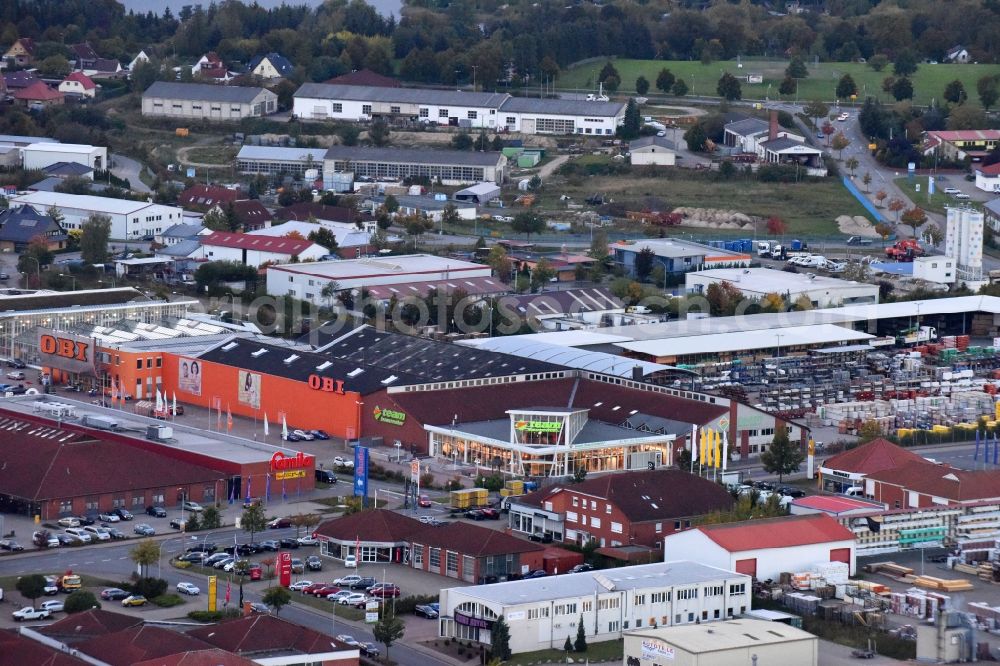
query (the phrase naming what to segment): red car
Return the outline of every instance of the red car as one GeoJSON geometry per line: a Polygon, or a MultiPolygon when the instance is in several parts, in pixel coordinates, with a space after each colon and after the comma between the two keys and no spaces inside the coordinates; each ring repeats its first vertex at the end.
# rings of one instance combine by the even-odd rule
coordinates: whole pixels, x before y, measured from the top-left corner
{"type": "Polygon", "coordinates": [[[432,502],[430,500],[428,495],[421,495],[418,501],[418,506],[423,508],[427,508],[432,506],[432,502]]]}
{"type": "Polygon", "coordinates": [[[487,507],[480,509],[481,515],[485,518],[494,520],[498,520],[501,516],[500,512],[496,508],[487,507]]]}
{"type": "Polygon", "coordinates": [[[401,591],[399,587],[393,584],[378,584],[367,590],[368,595],[372,597],[381,598],[399,597],[401,595],[401,591]]]}
{"type": "Polygon", "coordinates": [[[318,598],[324,598],[331,594],[339,592],[341,588],[337,586],[330,584],[326,584],[309,593],[318,598]]]}
{"type": "Polygon", "coordinates": [[[268,528],[273,529],[289,528],[293,524],[289,518],[276,518],[268,523],[268,528]]]}
{"type": "Polygon", "coordinates": [[[261,565],[257,564],[251,564],[249,570],[249,577],[251,581],[261,580],[262,576],[262,569],[261,565]]]}
{"type": "Polygon", "coordinates": [[[314,583],[301,590],[302,593],[308,595],[314,595],[316,591],[322,588],[330,587],[333,586],[329,583],[314,583]]]}

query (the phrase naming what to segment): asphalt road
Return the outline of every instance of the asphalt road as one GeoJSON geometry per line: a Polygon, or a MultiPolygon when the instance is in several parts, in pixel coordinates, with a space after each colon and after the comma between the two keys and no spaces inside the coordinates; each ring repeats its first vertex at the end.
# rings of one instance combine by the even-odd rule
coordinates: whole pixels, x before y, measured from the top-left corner
{"type": "Polygon", "coordinates": [[[111,157],[113,165],[112,173],[119,178],[128,179],[132,190],[141,193],[151,193],[150,188],[141,180],[140,176],[141,170],[146,167],[138,161],[120,154],[112,154],[111,157]]]}
{"type": "MultiPolygon", "coordinates": [[[[112,542],[107,544],[27,553],[0,558],[0,576],[61,572],[70,569],[85,574],[116,580],[126,580],[135,568],[128,555],[134,543],[112,542]]],[[[205,578],[168,565],[170,556],[180,553],[194,543],[213,542],[220,546],[231,543],[236,535],[241,542],[247,541],[247,534],[239,530],[229,528],[198,534],[196,540],[179,534],[161,539],[161,566],[151,565],[148,574],[156,576],[158,568],[172,590],[181,581],[194,583],[204,590],[207,586],[205,578]]],[[[361,641],[375,641],[369,628],[362,623],[351,622],[297,603],[293,593],[293,602],[282,609],[280,617],[328,635],[349,634],[361,641]]],[[[448,663],[402,643],[396,643],[391,649],[391,655],[398,663],[416,666],[439,666],[448,663]]],[[[244,598],[248,601],[260,601],[262,596],[258,583],[245,583],[244,598]]],[[[294,528],[267,531],[266,538],[276,539],[295,535],[294,528]]],[[[238,584],[233,583],[231,604],[238,604],[238,584]]],[[[303,556],[313,553],[314,549],[302,548],[295,552],[303,556]]],[[[220,604],[224,591],[224,581],[220,580],[220,604]]]]}

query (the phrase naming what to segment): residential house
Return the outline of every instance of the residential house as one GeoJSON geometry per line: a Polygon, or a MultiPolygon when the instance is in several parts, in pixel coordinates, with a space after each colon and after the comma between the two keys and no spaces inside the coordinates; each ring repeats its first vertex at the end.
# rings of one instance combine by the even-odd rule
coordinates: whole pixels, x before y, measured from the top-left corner
{"type": "Polygon", "coordinates": [[[253,235],[279,237],[296,234],[307,240],[312,234],[322,229],[329,231],[335,238],[337,252],[345,257],[354,257],[361,253],[367,254],[372,250],[369,246],[372,231],[360,229],[353,225],[332,223],[323,221],[310,222],[296,221],[288,221],[280,224],[247,232],[253,235]]]}
{"type": "Polygon", "coordinates": [[[663,137],[655,136],[647,136],[635,140],[629,143],[630,163],[634,165],[673,166],[676,164],[676,146],[674,142],[663,137]]]}
{"type": "Polygon", "coordinates": [[[180,119],[235,120],[250,117],[264,117],[277,111],[277,94],[262,88],[156,81],[142,94],[142,112],[144,116],[171,117],[180,119]]]}
{"type": "Polygon", "coordinates": [[[70,46],[70,50],[72,54],[74,69],[78,71],[82,71],[94,68],[100,58],[88,42],[83,43],[70,46]]]}
{"type": "Polygon", "coordinates": [[[66,95],[89,98],[94,98],[96,95],[97,87],[93,80],[82,72],[78,71],[73,71],[58,85],[58,90],[66,95]]]}
{"type": "Polygon", "coordinates": [[[52,89],[48,85],[41,81],[37,81],[23,89],[16,91],[13,96],[16,102],[21,105],[30,108],[39,108],[64,104],[65,96],[62,92],[52,89]]]}
{"type": "Polygon", "coordinates": [[[956,45],[947,51],[944,57],[944,62],[957,63],[968,63],[970,60],[970,55],[967,49],[961,45],[956,45]]]}
{"type": "Polygon", "coordinates": [[[95,63],[93,68],[83,70],[83,73],[94,78],[119,78],[126,73],[117,59],[99,58],[95,63]]]}
{"type": "Polygon", "coordinates": [[[922,149],[923,155],[937,154],[940,159],[955,162],[961,162],[968,159],[974,162],[980,161],[1000,143],[1000,129],[978,129],[976,130],[938,130],[926,132],[922,149]]]}
{"type": "Polygon", "coordinates": [[[215,82],[227,82],[234,78],[229,72],[224,63],[215,51],[211,51],[202,56],[191,69],[192,75],[195,78],[214,81],[215,82]]]}
{"type": "Polygon", "coordinates": [[[327,205],[311,202],[300,202],[278,209],[275,213],[275,221],[279,222],[295,220],[304,221],[314,220],[321,223],[328,222],[357,227],[372,231],[376,225],[374,218],[370,213],[358,211],[354,208],[327,205]]]}
{"type": "Polygon", "coordinates": [[[182,223],[178,223],[162,231],[154,236],[154,242],[159,245],[168,247],[189,240],[195,240],[202,235],[207,235],[213,232],[200,224],[182,223]]]}
{"type": "Polygon", "coordinates": [[[995,163],[987,166],[978,166],[974,168],[976,188],[988,192],[1000,193],[1000,163],[995,163]]]}
{"type": "Polygon", "coordinates": [[[38,82],[39,80],[34,71],[23,71],[10,72],[3,75],[4,81],[4,86],[9,94],[16,91],[24,89],[38,82]]]}
{"type": "Polygon", "coordinates": [[[227,213],[231,210],[237,221],[240,229],[245,232],[260,230],[270,228],[273,217],[271,213],[259,200],[249,199],[242,199],[224,204],[221,202],[212,207],[208,212],[227,213]]]}
{"type": "Polygon", "coordinates": [[[199,184],[188,188],[178,195],[177,204],[188,210],[193,210],[205,213],[220,203],[225,204],[235,202],[239,197],[239,190],[220,186],[199,184]]]}
{"type": "Polygon", "coordinates": [[[855,535],[835,519],[824,513],[816,513],[722,524],[702,525],[690,530],[668,535],[664,540],[664,561],[696,555],[699,562],[709,566],[752,576],[759,580],[777,580],[782,573],[808,571],[816,564],[824,562],[842,562],[848,564],[850,574],[855,573],[855,535]]]}
{"type": "Polygon", "coordinates": [[[32,64],[35,50],[35,44],[32,38],[22,37],[15,41],[7,50],[4,54],[3,59],[9,66],[26,67],[32,64]]]}
{"type": "Polygon", "coordinates": [[[261,56],[257,56],[251,60],[247,70],[249,74],[266,80],[271,81],[287,77],[291,75],[294,71],[294,67],[288,59],[277,53],[271,52],[261,56]]]}
{"type": "MultiPolygon", "coordinates": [[[[397,195],[399,206],[396,216],[406,216],[417,215],[425,217],[435,223],[440,223],[447,209],[452,208],[460,220],[472,220],[476,218],[478,207],[473,203],[453,201],[433,195],[397,195]]],[[[370,209],[373,214],[384,202],[385,198],[380,196],[372,199],[370,203],[370,209]]]]}
{"type": "Polygon", "coordinates": [[[368,69],[362,69],[338,76],[326,81],[326,83],[336,85],[349,85],[396,88],[401,87],[401,82],[395,79],[377,73],[368,69]]]}
{"type": "Polygon", "coordinates": [[[151,58],[146,49],[143,49],[130,61],[127,67],[128,71],[130,72],[134,71],[137,66],[142,63],[150,62],[151,58]]]}
{"type": "Polygon", "coordinates": [[[7,252],[21,252],[36,238],[44,239],[49,250],[56,251],[66,248],[67,235],[57,220],[47,213],[40,213],[27,204],[6,209],[0,212],[0,251],[7,252]]]}
{"type": "MultiPolygon", "coordinates": [[[[699,517],[715,512],[729,509],[733,503],[733,497],[719,484],[686,472],[672,469],[657,469],[610,474],[588,479],[579,484],[557,485],[519,497],[511,497],[509,505],[509,524],[512,532],[583,545],[594,541],[610,555],[628,559],[630,546],[658,550],[665,535],[688,529],[699,517]],[[622,548],[627,549],[619,554],[613,551],[622,548]]],[[[682,424],[685,430],[690,431],[689,424],[682,424]]]]}

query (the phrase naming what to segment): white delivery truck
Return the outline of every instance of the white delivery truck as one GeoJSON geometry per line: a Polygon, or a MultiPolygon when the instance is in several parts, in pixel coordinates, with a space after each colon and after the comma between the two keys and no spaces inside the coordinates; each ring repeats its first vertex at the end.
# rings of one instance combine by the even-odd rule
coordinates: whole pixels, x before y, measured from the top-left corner
{"type": "Polygon", "coordinates": [[[756,249],[758,257],[771,257],[771,241],[757,241],[756,249]]]}

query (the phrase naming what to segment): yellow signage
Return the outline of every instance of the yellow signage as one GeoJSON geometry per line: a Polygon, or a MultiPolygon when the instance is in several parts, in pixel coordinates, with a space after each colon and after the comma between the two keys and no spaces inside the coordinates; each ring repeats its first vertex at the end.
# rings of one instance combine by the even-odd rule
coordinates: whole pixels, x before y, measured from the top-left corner
{"type": "Polygon", "coordinates": [[[213,612],[217,610],[217,576],[208,576],[208,592],[207,596],[208,600],[208,611],[213,612]]]}
{"type": "Polygon", "coordinates": [[[288,470],[286,471],[279,471],[275,473],[275,478],[278,480],[285,480],[299,478],[306,478],[306,470],[288,470]]]}

